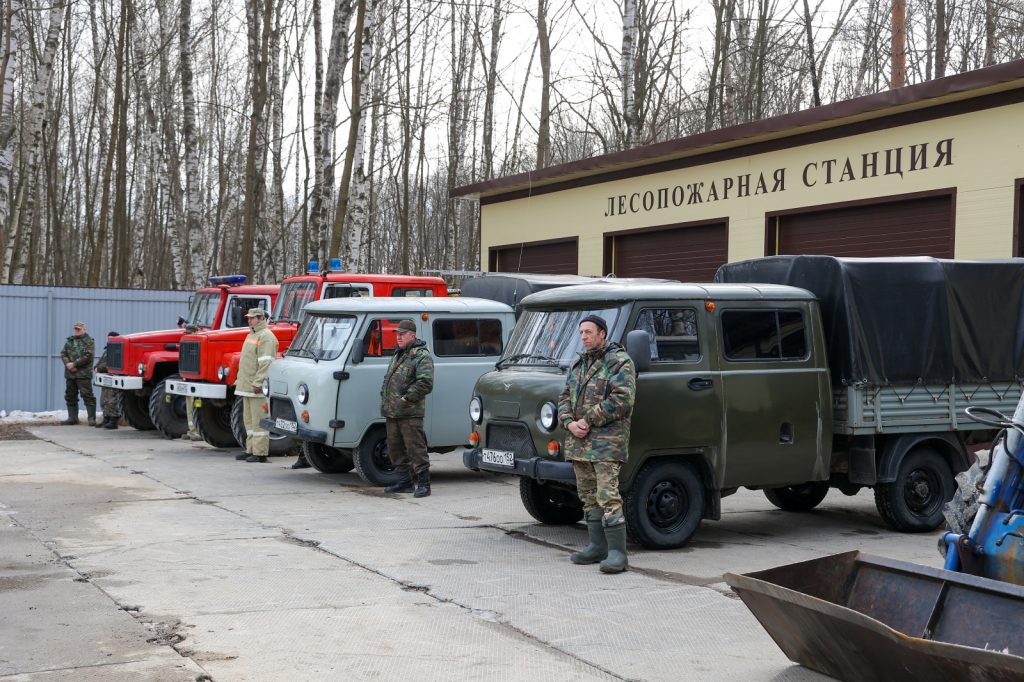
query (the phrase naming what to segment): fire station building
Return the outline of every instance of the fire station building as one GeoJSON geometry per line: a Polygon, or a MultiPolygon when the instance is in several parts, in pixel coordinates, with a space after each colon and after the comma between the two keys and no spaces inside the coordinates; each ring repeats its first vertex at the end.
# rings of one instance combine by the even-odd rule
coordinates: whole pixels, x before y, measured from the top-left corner
{"type": "Polygon", "coordinates": [[[779,254],[822,254],[851,257],[908,256],[978,259],[1024,256],[1024,59],[804,111],[453,189],[452,196],[479,200],[481,215],[481,265],[489,271],[659,277],[708,282],[722,263],[779,254]]]}

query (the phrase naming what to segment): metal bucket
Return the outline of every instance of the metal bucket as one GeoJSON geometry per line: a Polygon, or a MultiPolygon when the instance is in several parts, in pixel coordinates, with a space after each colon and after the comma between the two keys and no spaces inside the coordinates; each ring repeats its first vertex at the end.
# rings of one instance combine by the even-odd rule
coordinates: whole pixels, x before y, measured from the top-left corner
{"type": "Polygon", "coordinates": [[[1024,681],[1024,587],[982,578],[869,555],[855,551],[743,575],[726,574],[726,580],[790,660],[811,669],[846,681],[963,680],[1024,681]]]}

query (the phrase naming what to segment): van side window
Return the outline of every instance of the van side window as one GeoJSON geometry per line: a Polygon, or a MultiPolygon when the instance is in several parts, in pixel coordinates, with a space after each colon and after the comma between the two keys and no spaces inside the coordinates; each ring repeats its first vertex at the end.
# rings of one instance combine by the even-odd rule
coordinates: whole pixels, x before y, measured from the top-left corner
{"type": "Polygon", "coordinates": [[[502,352],[502,332],[500,319],[441,319],[433,322],[432,330],[433,336],[433,351],[438,357],[451,356],[499,356],[502,352]]]}
{"type": "Polygon", "coordinates": [[[392,297],[433,297],[434,293],[432,289],[428,288],[395,288],[392,293],[392,297]]]}
{"type": "Polygon", "coordinates": [[[370,324],[362,340],[364,357],[388,357],[394,355],[397,342],[396,330],[401,319],[374,319],[370,324]]]}
{"type": "Polygon", "coordinates": [[[354,298],[371,297],[369,289],[364,286],[356,285],[340,284],[342,285],[328,285],[325,289],[323,295],[323,299],[348,298],[350,297],[354,298]]]}
{"type": "Polygon", "coordinates": [[[724,310],[721,316],[724,355],[727,359],[738,361],[775,360],[801,360],[807,357],[807,348],[804,319],[801,311],[791,310],[758,310],[754,311],[724,310]]]}
{"type": "Polygon", "coordinates": [[[227,327],[243,327],[247,326],[246,314],[250,309],[260,307],[267,309],[267,303],[263,297],[231,297],[225,314],[226,318],[225,322],[227,327]]]}
{"type": "Polygon", "coordinates": [[[646,331],[651,338],[651,358],[653,362],[694,362],[701,358],[698,340],[696,311],[691,308],[669,309],[655,308],[642,310],[637,320],[635,328],[646,331]]]}

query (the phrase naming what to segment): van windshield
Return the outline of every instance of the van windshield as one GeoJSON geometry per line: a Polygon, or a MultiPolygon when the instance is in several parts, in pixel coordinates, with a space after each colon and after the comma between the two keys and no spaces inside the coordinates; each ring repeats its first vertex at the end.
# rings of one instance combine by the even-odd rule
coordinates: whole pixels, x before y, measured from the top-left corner
{"type": "Polygon", "coordinates": [[[305,317],[294,340],[285,355],[295,357],[305,357],[317,360],[334,360],[340,355],[352,333],[355,326],[356,318],[350,315],[324,315],[312,314],[305,317]]]}
{"type": "Polygon", "coordinates": [[[205,292],[207,293],[198,293],[193,299],[190,308],[186,325],[193,325],[199,328],[212,328],[221,300],[221,293],[205,292]]]}
{"type": "Polygon", "coordinates": [[[301,318],[301,313],[304,306],[315,298],[317,290],[317,283],[307,280],[300,280],[285,283],[281,287],[272,319],[276,322],[299,322],[301,318]]]}
{"type": "Polygon", "coordinates": [[[525,311],[517,322],[499,365],[544,365],[566,367],[572,364],[583,349],[579,334],[579,322],[588,315],[595,314],[605,319],[609,328],[613,328],[620,312],[619,308],[605,309],[561,311],[525,311]]]}

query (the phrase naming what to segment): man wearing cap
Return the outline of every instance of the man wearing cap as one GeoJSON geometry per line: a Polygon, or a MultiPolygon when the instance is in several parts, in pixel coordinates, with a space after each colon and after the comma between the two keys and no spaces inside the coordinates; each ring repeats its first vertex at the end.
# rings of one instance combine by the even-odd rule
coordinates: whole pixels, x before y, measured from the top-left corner
{"type": "Polygon", "coordinates": [[[415,323],[411,320],[401,320],[396,331],[397,349],[386,372],[381,388],[381,413],[386,418],[387,440],[390,460],[399,476],[398,482],[384,488],[387,493],[413,492],[414,497],[430,496],[429,461],[423,424],[425,410],[424,401],[433,388],[434,369],[432,357],[424,341],[417,339],[415,323]]]}
{"type": "Polygon", "coordinates": [[[91,370],[95,352],[95,343],[91,336],[87,334],[85,322],[78,321],[73,324],[73,335],[68,337],[61,353],[66,384],[65,398],[68,411],[68,418],[60,423],[64,425],[74,425],[79,423],[78,414],[78,397],[80,393],[86,407],[89,426],[95,426],[96,400],[91,383],[91,370]]]}
{"type": "Polygon", "coordinates": [[[235,393],[243,402],[243,419],[246,431],[245,452],[236,456],[237,460],[266,463],[269,451],[269,433],[260,426],[259,422],[264,413],[265,398],[263,394],[263,382],[267,377],[270,365],[276,357],[278,348],[277,338],[268,328],[266,311],[259,307],[250,309],[246,315],[251,330],[243,344],[235,386],[235,393]]]}
{"type": "Polygon", "coordinates": [[[600,563],[600,571],[607,573],[620,573],[628,567],[626,552],[626,529],[619,486],[619,471],[628,454],[630,422],[636,391],[636,375],[634,363],[620,344],[607,342],[607,324],[601,316],[589,315],[579,323],[579,331],[584,350],[569,370],[565,387],[558,400],[558,421],[569,433],[565,442],[565,459],[573,463],[578,495],[583,504],[590,542],[583,550],[570,555],[571,562],[578,564],[600,563]]]}
{"type": "MultiPolygon", "coordinates": [[[[100,404],[102,409],[103,422],[95,424],[96,428],[117,429],[120,416],[120,408],[116,389],[104,386],[101,390],[100,404]]],[[[96,374],[108,372],[107,351],[107,346],[105,346],[100,358],[94,370],[96,374]]],[[[111,337],[119,336],[118,332],[111,330],[108,334],[108,344],[111,337]]]]}

